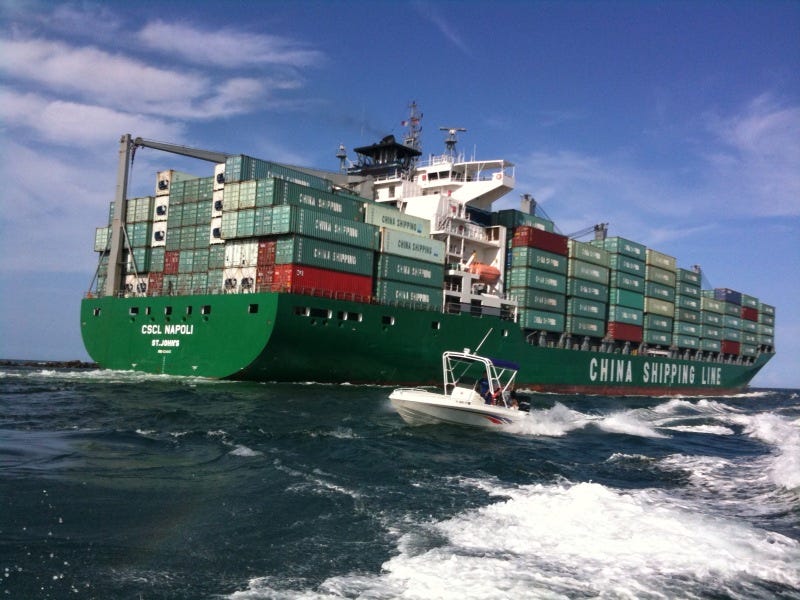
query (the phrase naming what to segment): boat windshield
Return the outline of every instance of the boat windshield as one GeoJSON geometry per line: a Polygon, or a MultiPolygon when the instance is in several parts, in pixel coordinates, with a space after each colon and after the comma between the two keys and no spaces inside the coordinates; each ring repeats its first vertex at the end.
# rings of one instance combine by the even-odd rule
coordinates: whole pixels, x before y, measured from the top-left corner
{"type": "Polygon", "coordinates": [[[507,361],[485,357],[468,353],[454,352],[445,352],[443,356],[444,388],[446,394],[457,388],[474,390],[482,396],[489,403],[500,404],[508,407],[511,403],[511,393],[516,375],[519,368],[517,364],[507,361]]]}

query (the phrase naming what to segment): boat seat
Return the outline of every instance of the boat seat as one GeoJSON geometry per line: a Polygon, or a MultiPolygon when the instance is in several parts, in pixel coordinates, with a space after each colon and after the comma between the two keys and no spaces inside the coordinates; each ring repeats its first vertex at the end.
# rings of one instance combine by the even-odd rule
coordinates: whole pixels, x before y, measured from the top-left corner
{"type": "Polygon", "coordinates": [[[451,393],[451,399],[464,403],[483,404],[483,400],[477,392],[471,388],[461,387],[456,386],[451,393]]]}

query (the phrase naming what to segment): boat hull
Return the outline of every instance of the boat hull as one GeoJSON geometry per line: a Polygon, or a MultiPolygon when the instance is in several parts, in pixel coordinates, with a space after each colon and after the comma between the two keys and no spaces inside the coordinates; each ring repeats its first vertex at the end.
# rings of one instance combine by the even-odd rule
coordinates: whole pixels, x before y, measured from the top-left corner
{"type": "Polygon", "coordinates": [[[350,300],[285,293],[234,294],[83,299],[81,307],[81,331],[88,353],[101,367],[157,373],[263,381],[298,381],[367,383],[393,385],[439,385],[441,356],[445,350],[468,348],[474,349],[485,338],[480,353],[520,363],[517,388],[546,392],[612,395],[720,395],[741,392],[773,355],[763,353],[751,364],[709,362],[543,347],[529,344],[516,323],[488,315],[449,314],[406,307],[363,303],[350,300]]]}
{"type": "Polygon", "coordinates": [[[478,427],[496,428],[511,425],[529,417],[527,413],[516,410],[487,405],[481,405],[470,403],[458,403],[445,396],[416,389],[405,389],[401,388],[390,393],[390,400],[393,406],[404,421],[411,425],[451,424],[478,427]]]}

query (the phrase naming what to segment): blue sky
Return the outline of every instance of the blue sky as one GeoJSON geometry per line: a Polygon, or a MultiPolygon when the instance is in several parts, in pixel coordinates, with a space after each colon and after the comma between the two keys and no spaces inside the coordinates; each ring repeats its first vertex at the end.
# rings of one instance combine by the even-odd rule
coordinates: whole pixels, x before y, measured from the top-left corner
{"type": "MultiPolygon", "coordinates": [[[[799,2],[103,2],[51,2],[7,0],[0,5],[0,170],[3,182],[0,217],[0,358],[87,359],[80,338],[77,310],[97,265],[92,249],[95,227],[104,225],[115,186],[118,139],[124,134],[335,170],[338,144],[351,149],[390,133],[400,135],[409,102],[416,99],[424,115],[422,141],[426,154],[443,150],[440,126],[464,127],[459,148],[479,158],[504,158],[516,164],[517,189],[495,207],[518,207],[519,193],[531,192],[564,234],[607,221],[611,232],[677,257],[682,268],[700,263],[710,286],[735,288],[777,306],[777,356],[753,382],[755,386],[800,387],[800,19],[799,2]]],[[[142,149],[136,156],[131,193],[152,194],[157,170],[171,168],[209,176],[209,165],[142,149]]]]}

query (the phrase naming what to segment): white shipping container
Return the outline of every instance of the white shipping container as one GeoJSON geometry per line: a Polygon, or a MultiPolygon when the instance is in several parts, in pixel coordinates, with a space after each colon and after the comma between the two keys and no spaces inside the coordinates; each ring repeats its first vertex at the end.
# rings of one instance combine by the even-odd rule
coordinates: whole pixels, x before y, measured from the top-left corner
{"type": "Polygon", "coordinates": [[[197,179],[197,176],[173,170],[165,170],[157,173],[157,178],[155,190],[155,196],[162,196],[169,195],[171,187],[174,182],[190,180],[191,179],[197,179]]]}
{"type": "Polygon", "coordinates": [[[225,267],[248,267],[257,265],[258,251],[258,241],[254,240],[230,240],[225,247],[225,267]]]}
{"type": "Polygon", "coordinates": [[[430,223],[427,219],[415,216],[405,214],[393,207],[385,205],[370,203],[365,204],[365,216],[364,220],[366,223],[395,230],[401,231],[406,233],[428,237],[430,234],[430,223]]]}
{"type": "Polygon", "coordinates": [[[153,208],[152,219],[154,222],[167,221],[169,209],[169,195],[165,195],[156,197],[153,208]]]}
{"type": "Polygon", "coordinates": [[[223,269],[223,280],[222,285],[224,293],[246,293],[255,291],[257,270],[254,265],[253,267],[227,267],[223,269]]]}
{"type": "Polygon", "coordinates": [[[381,231],[381,252],[439,264],[443,264],[445,260],[445,246],[444,242],[425,237],[414,235],[383,227],[381,231]]]}
{"type": "Polygon", "coordinates": [[[219,217],[222,215],[224,204],[224,190],[215,190],[212,194],[212,210],[211,217],[219,217]]]}
{"type": "Polygon", "coordinates": [[[211,220],[210,228],[209,233],[209,244],[224,244],[225,240],[222,236],[222,216],[214,216],[211,220]]]}
{"type": "Polygon", "coordinates": [[[166,221],[162,221],[153,224],[153,230],[151,240],[151,247],[166,247],[167,225],[166,221]]]}
{"type": "Polygon", "coordinates": [[[214,169],[213,192],[222,191],[224,187],[224,183],[225,163],[219,163],[221,164],[216,164],[214,169]]]}

